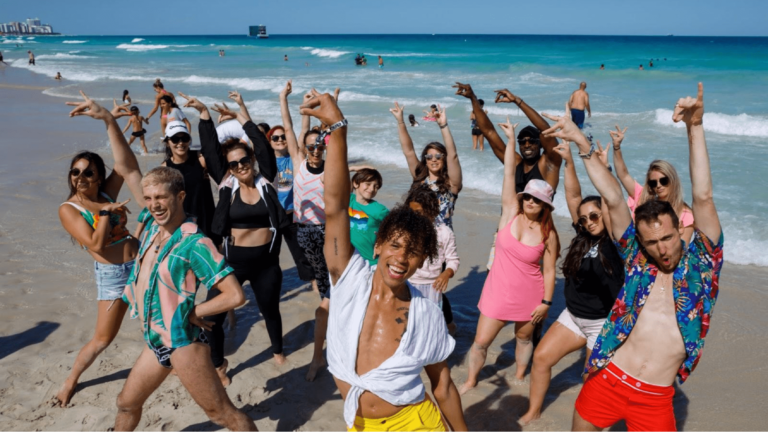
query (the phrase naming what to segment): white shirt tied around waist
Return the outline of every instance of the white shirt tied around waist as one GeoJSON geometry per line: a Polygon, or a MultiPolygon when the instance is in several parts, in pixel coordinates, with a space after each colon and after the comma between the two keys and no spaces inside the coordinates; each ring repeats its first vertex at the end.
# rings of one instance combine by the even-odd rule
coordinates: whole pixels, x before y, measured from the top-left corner
{"type": "Polygon", "coordinates": [[[293,187],[294,209],[293,218],[296,223],[311,225],[322,225],[326,223],[324,196],[323,198],[324,188],[322,174],[312,174],[307,167],[308,163],[306,159],[301,162],[299,171],[294,176],[293,187]]]}
{"type": "Polygon", "coordinates": [[[351,385],[344,404],[344,419],[348,427],[353,427],[361,395],[365,391],[369,391],[392,405],[403,406],[421,402],[425,396],[425,387],[419,375],[425,366],[444,361],[454,349],[455,341],[448,333],[441,310],[436,304],[423,296],[409,284],[411,299],[406,331],[395,353],[378,367],[360,376],[356,372],[357,354],[360,334],[372,289],[373,271],[356,250],[344,272],[335,285],[331,285],[333,300],[330,305],[327,338],[327,353],[329,370],[334,377],[351,385]]]}

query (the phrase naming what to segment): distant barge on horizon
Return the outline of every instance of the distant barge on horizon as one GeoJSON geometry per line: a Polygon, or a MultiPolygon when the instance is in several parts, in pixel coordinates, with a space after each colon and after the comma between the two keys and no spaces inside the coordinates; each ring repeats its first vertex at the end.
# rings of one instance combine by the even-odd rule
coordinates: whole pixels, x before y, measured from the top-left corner
{"type": "Polygon", "coordinates": [[[269,36],[265,25],[260,25],[256,26],[249,26],[249,36],[251,37],[264,38],[268,38],[269,36]]]}

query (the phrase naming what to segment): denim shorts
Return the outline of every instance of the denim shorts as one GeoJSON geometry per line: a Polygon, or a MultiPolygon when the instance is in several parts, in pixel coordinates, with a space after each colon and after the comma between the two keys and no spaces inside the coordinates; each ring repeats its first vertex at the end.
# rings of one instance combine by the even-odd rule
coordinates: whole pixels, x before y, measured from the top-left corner
{"type": "Polygon", "coordinates": [[[98,293],[97,300],[101,300],[110,301],[122,298],[124,290],[134,265],[134,261],[132,260],[122,264],[106,264],[94,261],[95,275],[98,293]]]}

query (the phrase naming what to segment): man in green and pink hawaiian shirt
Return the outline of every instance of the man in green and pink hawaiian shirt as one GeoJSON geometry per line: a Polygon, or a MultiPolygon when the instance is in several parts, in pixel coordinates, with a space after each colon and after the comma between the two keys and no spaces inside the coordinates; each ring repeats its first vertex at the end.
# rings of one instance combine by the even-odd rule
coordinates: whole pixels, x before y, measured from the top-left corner
{"type": "Polygon", "coordinates": [[[616,180],[594,154],[595,146],[588,141],[568,117],[554,118],[559,123],[543,133],[576,143],[590,178],[607,205],[611,220],[611,229],[626,269],[625,283],[597,340],[587,365],[589,375],[576,402],[572,430],[600,430],[624,419],[629,430],[677,430],[672,403],[675,377],[683,384],[700,359],[719,289],[719,276],[723,262],[723,236],[713,197],[709,158],[703,128],[703,85],[699,83],[698,96],[678,99],[672,120],[685,122],[688,134],[695,234],[686,249],[678,228],[678,216],[670,204],[660,200],[651,200],[636,208],[634,223],[616,180]]]}
{"type": "Polygon", "coordinates": [[[243,304],[245,298],[241,287],[210,239],[204,236],[192,218],[187,218],[183,209],[183,201],[185,197],[183,176],[177,170],[160,166],[150,171],[141,182],[148,211],[154,220],[144,231],[138,255],[122,300],[129,304],[131,317],[140,319],[146,345],[133,367],[117,400],[118,410],[114,430],[133,430],[139,423],[144,402],[164,380],[173,369],[184,386],[213,422],[233,430],[256,430],[255,424],[248,416],[236,409],[227,395],[210,358],[210,351],[201,328],[210,328],[211,323],[201,318],[225,312],[243,304]],[[214,299],[195,305],[195,296],[201,282],[209,289],[216,288],[222,293],[214,299]]]}

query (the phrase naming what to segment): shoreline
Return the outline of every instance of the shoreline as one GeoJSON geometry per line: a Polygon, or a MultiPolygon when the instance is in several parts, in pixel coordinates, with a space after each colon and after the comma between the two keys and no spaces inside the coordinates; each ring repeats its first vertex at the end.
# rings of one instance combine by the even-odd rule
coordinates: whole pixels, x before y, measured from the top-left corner
{"type": "MultiPolygon", "coordinates": [[[[88,118],[68,119],[64,99],[39,93],[48,81],[27,70],[5,71],[0,97],[20,101],[11,106],[0,106],[5,142],[15,144],[13,156],[0,160],[0,205],[0,309],[9,320],[0,334],[0,426],[3,430],[64,429],[106,429],[112,426],[116,412],[115,399],[143,344],[138,324],[126,318],[116,339],[83,376],[70,409],[50,408],[46,403],[66,376],[78,349],[92,336],[96,306],[90,257],[72,244],[59,222],[55,210],[67,192],[62,180],[70,157],[76,149],[87,148],[106,155],[106,137],[100,125],[88,118]]],[[[300,282],[286,247],[280,255],[284,276],[282,305],[288,363],[280,368],[272,363],[265,327],[248,291],[249,304],[237,310],[237,334],[226,342],[233,383],[227,390],[235,405],[250,415],[262,430],[344,430],[341,398],[327,369],[311,384],[303,380],[310,357],[314,312],[318,299],[309,286],[300,282]]],[[[725,263],[721,279],[721,289],[703,359],[689,382],[676,388],[675,407],[679,429],[763,429],[765,422],[760,375],[768,341],[764,329],[768,321],[763,312],[768,305],[768,291],[759,288],[768,277],[768,268],[725,263]]],[[[499,197],[465,187],[457,201],[455,227],[462,265],[448,287],[458,328],[456,349],[449,359],[454,382],[459,386],[466,376],[466,356],[474,336],[478,313],[476,306],[484,280],[489,248],[498,221],[499,197]]],[[[527,408],[528,384],[514,385],[514,329],[507,325],[491,347],[478,387],[461,398],[469,428],[477,430],[517,430],[516,418],[527,408]]],[[[219,429],[211,424],[174,377],[170,377],[146,403],[139,429],[219,429]]],[[[574,402],[579,390],[583,353],[571,353],[555,367],[542,418],[524,430],[569,430],[574,402]]],[[[407,170],[393,165],[379,165],[385,182],[377,199],[388,207],[401,200],[411,181],[407,170]]],[[[562,277],[558,277],[553,307],[544,327],[551,325],[564,306],[562,277]]],[[[556,216],[556,224],[564,250],[572,235],[570,221],[556,216]]],[[[143,172],[161,163],[161,154],[139,157],[143,172]]],[[[130,204],[134,219],[138,212],[134,202],[130,204]]]]}

